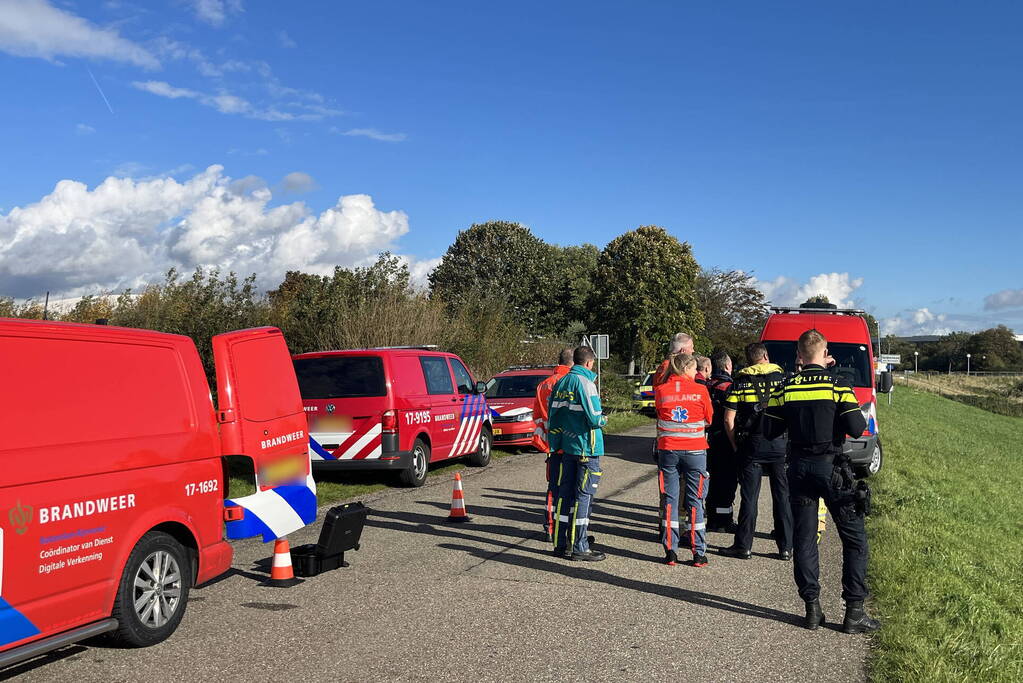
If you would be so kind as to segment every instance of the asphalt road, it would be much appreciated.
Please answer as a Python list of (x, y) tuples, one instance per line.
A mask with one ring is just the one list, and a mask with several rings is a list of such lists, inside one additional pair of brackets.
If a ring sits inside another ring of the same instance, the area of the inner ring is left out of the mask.
[[(773, 558), (769, 493), (764, 482), (754, 559), (745, 562), (716, 555), (732, 538), (712, 533), (709, 567), (665, 566), (653, 533), (656, 523), (656, 470), (650, 460), (650, 427), (606, 439), (609, 452), (590, 530), (609, 557), (602, 563), (577, 563), (553, 557), (540, 532), (544, 465), (539, 454), (524, 454), (503, 459), (482, 470), (468, 470), (463, 482), (471, 524), (447, 524), (451, 482), (445, 478), (414, 490), (391, 490), (365, 499), (372, 509), (359, 552), (348, 553), (351, 567), (324, 574), (287, 589), (263, 587), (270, 547), (254, 540), (237, 543), (233, 570), (226, 577), (193, 591), (184, 621), (171, 640), (145, 650), (125, 650), (93, 645), (71, 647), (3, 673), (26, 681), (245, 680), (362, 681), (410, 680), (487, 681), (495, 680), (847, 681), (864, 679), (868, 639), (842, 634), (833, 624), (812, 633), (801, 628), (802, 604), (795, 592), (790, 564)], [(822, 603), (828, 619), (840, 619), (840, 543), (831, 528), (822, 545)], [(291, 538), (293, 545), (315, 541), (319, 524)]]

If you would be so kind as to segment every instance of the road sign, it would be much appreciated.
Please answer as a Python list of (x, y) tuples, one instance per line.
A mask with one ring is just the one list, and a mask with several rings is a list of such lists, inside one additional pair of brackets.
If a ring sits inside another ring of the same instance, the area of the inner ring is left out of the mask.
[(609, 359), (609, 336), (605, 334), (595, 334), (590, 336), (590, 340), (597, 359), (600, 360), (605, 360)]
[(588, 347), (592, 348), (591, 344), (590, 339), (587, 335), (583, 335), (579, 344), (579, 346), (584, 347)]
[(901, 364), (901, 356), (898, 354), (881, 354), (879, 357), (879, 362), (882, 364), (887, 364), (896, 365)]

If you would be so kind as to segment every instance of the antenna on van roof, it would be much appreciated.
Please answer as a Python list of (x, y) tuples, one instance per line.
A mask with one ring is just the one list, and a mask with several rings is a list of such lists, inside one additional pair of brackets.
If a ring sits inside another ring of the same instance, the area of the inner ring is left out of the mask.
[(836, 307), (773, 307), (769, 308), (772, 313), (808, 313), (827, 314), (850, 315), (865, 315), (865, 311), (858, 309), (840, 309)]

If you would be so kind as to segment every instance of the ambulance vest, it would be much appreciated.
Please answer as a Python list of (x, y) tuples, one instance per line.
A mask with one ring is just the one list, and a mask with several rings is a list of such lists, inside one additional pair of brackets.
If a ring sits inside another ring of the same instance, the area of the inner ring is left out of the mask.
[(657, 414), (657, 449), (662, 450), (706, 450), (708, 446), (706, 430), (713, 417), (713, 410), (707, 387), (685, 376), (672, 375), (667, 380), (655, 387), (655, 406)]

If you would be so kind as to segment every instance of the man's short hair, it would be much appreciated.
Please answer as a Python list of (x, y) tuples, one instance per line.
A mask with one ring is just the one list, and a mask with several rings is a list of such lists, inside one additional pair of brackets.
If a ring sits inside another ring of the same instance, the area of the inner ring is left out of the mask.
[(574, 348), (565, 348), (560, 351), (558, 359), (558, 365), (571, 365), (573, 362)]
[(677, 353), (681, 352), (685, 349), (689, 349), (688, 353), (691, 353), (694, 344), (694, 340), (692, 336), (683, 332), (679, 332), (673, 336), (669, 346), (669, 353)]
[(745, 354), (748, 363), (753, 364), (768, 358), (768, 352), (766, 347), (763, 343), (755, 342), (745, 346)]
[(710, 372), (712, 365), (711, 358), (704, 356), (697, 356), (697, 367), (698, 371), (704, 374), (708, 374)]
[(827, 341), (823, 334), (815, 329), (810, 329), (801, 334), (798, 339), (797, 346), (799, 354), (804, 360), (816, 357), (824, 351), (827, 345)]
[(721, 350), (712, 354), (711, 358), (713, 369), (714, 371), (724, 372), (731, 360), (729, 354), (725, 351)]
[(580, 346), (575, 348), (573, 355), (573, 362), (577, 365), (583, 365), (596, 359), (595, 354), (591, 348), (587, 346)]

